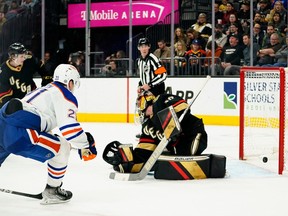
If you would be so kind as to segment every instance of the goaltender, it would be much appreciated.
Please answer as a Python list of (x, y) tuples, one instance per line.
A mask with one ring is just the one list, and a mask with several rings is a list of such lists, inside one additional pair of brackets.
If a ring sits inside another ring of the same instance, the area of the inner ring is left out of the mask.
[[(178, 119), (184, 111), (189, 106), (185, 100), (178, 96), (170, 94), (161, 94), (156, 97), (149, 91), (143, 91), (137, 99), (139, 111), (139, 115), (143, 116), (144, 120), (142, 124), (142, 132), (138, 144), (134, 150), (131, 145), (124, 145), (117, 141), (114, 141), (108, 144), (103, 152), (103, 159), (108, 163), (112, 165), (115, 171), (126, 173), (135, 173), (140, 171), (144, 164), (149, 158), (163, 137), (163, 131), (160, 120), (156, 114), (160, 111), (172, 105)], [(207, 136), (202, 119), (199, 118), (193, 115), (189, 112), (187, 112), (181, 122), (182, 131), (169, 142), (167, 146), (168, 154), (173, 155), (189, 156), (200, 155), (207, 147)]]

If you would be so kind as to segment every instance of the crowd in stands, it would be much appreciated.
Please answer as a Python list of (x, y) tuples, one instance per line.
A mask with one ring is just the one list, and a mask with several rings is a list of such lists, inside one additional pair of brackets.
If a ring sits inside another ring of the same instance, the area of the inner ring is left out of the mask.
[[(288, 43), (288, 29), (287, 0), (260, 0), (254, 1), (253, 8), (253, 18), (250, 20), (250, 1), (231, 1), (223, 0), (221, 1), (216, 1), (214, 6), (215, 22), (215, 28), (212, 27), (212, 21), (208, 19), (208, 14), (199, 11), (197, 22), (191, 24), (188, 29), (184, 29), (180, 26), (175, 28), (174, 41), (174, 45), (167, 45), (165, 39), (161, 38), (157, 41), (158, 48), (153, 52), (157, 57), (161, 59), (166, 68), (170, 69), (170, 62), (171, 52), (174, 52), (175, 63), (175, 75), (192, 75), (211, 74), (212, 50), (212, 31), (214, 29), (215, 45), (214, 43), (215, 71), (217, 75), (239, 75), (241, 66), (279, 67), (287, 67)], [(250, 48), (254, 49), (252, 63), (250, 60)], [(250, 25), (253, 25), (253, 39), (250, 38)]]
[[(288, 34), (287, 1), (275, 0), (259, 0), (254, 3), (253, 14), (253, 18), (250, 20), (250, 1), (237, 1), (237, 8), (234, 8), (234, 2), (223, 0), (215, 3), (214, 11), (215, 15), (215, 46), (215, 70), (218, 75), (238, 75), (241, 66), (250, 66), (252, 62), (254, 66), (269, 67), (273, 66), (278, 67), (287, 67), (288, 43)], [(186, 66), (185, 73), (194, 75), (201, 74), (208, 74), (212, 71), (209, 67), (211, 60), (212, 22), (207, 19), (207, 14), (199, 12), (197, 23), (192, 23), (190, 28), (185, 30), (180, 27), (175, 30), (174, 46), (175, 56), (181, 57), (186, 61), (176, 65)], [(178, 48), (182, 44), (186, 44), (186, 51), (179, 54)], [(250, 39), (250, 25), (253, 25), (253, 39)], [(253, 50), (253, 59), (250, 63), (250, 46)]]
[(27, 11), (28, 12), (32, 12), (34, 5), (40, 0), (0, 0), (0, 14), (1, 12), (4, 16), (5, 20), (7, 20), (11, 19), (19, 14), (19, 13)]
[[(238, 75), (241, 66), (251, 66), (249, 65), (264, 67), (278, 66), (287, 67), (288, 21), (287, 0), (253, 0), (253, 17), (250, 19), (250, 1), (244, 0), (240, 1), (232, 0), (216, 0), (213, 13), (215, 14), (215, 25), (213, 29), (211, 17), (211, 14), (199, 11), (196, 22), (191, 24), (186, 30), (179, 26), (175, 28), (174, 41), (174, 45), (169, 43), (163, 38), (159, 38), (157, 42), (157, 49), (151, 50), (163, 63), (169, 71), (171, 64), (171, 52), (174, 52), (174, 75), (192, 75), (211, 74), (212, 50), (214, 46), (215, 58), (215, 71), (217, 75)], [(119, 50), (107, 57), (101, 70), (101, 74), (105, 74), (105, 76), (126, 75), (128, 70), (129, 60), (124, 51)], [(31, 10), (39, 0), (0, 0), (0, 34), (3, 23), (22, 10)], [(80, 58), (79, 53), (71, 53), (70, 57), (81, 72), (82, 77), (85, 75), (84, 60)], [(214, 30), (215, 42), (212, 47), (212, 31)], [(253, 60), (250, 62), (250, 50), (253, 49)], [(250, 38), (250, 34), (251, 24), (253, 28), (253, 38)]]

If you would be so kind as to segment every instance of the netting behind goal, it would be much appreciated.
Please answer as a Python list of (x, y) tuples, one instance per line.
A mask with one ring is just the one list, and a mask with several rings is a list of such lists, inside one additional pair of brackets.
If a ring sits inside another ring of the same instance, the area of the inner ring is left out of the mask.
[[(276, 171), (280, 174), (286, 169), (286, 153), (285, 146), (287, 146), (287, 140), (285, 131), (287, 124), (286, 116), (287, 110), (286, 100), (287, 87), (286, 82), (288, 70), (283, 68), (271, 68), (249, 67), (242, 67), (240, 74), (240, 109), (239, 158), (242, 160), (246, 159), (260, 163), (270, 164), (270, 168)], [(265, 163), (266, 158), (269, 160)]]

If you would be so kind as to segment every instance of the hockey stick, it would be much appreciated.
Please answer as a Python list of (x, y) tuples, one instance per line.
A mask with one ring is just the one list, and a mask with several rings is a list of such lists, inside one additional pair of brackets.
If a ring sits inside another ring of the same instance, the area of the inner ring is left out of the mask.
[[(163, 151), (166, 147), (170, 140), (171, 139), (164, 136), (153, 152), (152, 154), (144, 165), (139, 173), (127, 173), (111, 172), (109, 178), (112, 179), (126, 181), (130, 181), (143, 180), (147, 175), (149, 173), (153, 166), (156, 162)], [(207, 76), (204, 82), (196, 95), (185, 110), (180, 117), (178, 121), (181, 122), (184, 117), (189, 110), (192, 105), (198, 97), (211, 77)]]
[(42, 193), (36, 194), (32, 194), (21, 192), (11, 190), (5, 189), (0, 188), (0, 192), (1, 192), (17, 195), (27, 197), (41, 200), (42, 198)]

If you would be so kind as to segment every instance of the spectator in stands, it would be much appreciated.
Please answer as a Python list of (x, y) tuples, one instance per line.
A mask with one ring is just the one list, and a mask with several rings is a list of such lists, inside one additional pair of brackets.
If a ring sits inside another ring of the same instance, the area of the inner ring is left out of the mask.
[(261, 18), (261, 14), (259, 12), (255, 12), (254, 19), (253, 18), (254, 26), (256, 25), (254, 24), (259, 24), (260, 26), (261, 31), (265, 30), (266, 32), (267, 24), (269, 24), (265, 21), (266, 20)]
[(192, 75), (198, 75), (202, 73), (204, 62), (204, 57), (206, 56), (206, 52), (202, 48), (199, 40), (195, 39), (194, 39), (192, 43), (192, 45), (191, 49), (186, 52), (185, 56), (187, 63), (188, 73), (190, 73)]
[(248, 33), (250, 25), (250, 2), (246, 0), (242, 2), (240, 10), (238, 13), (238, 19), (241, 24), (241, 25), (243, 32)]
[(129, 66), (129, 62), (125, 59), (123, 58), (126, 58), (126, 53), (122, 50), (118, 50), (116, 53), (115, 58), (116, 56), (115, 61), (117, 65), (117, 67), (116, 65), (119, 75), (126, 75), (128, 71)]
[(274, 27), (276, 32), (281, 36), (285, 36), (285, 34), (283, 30), (284, 30), (286, 24), (282, 18), (281, 19), (281, 14), (279, 12), (275, 12), (273, 15), (272, 21), (269, 23), (273, 24)]
[(264, 32), (262, 31), (261, 26), (259, 23), (255, 23), (253, 27), (253, 43), (257, 43), (259, 46), (260, 48), (262, 45), (264, 36)]
[(79, 72), (81, 77), (84, 77), (85, 75), (85, 61), (82, 56), (82, 52), (80, 51), (74, 53), (70, 53), (68, 61), (68, 63), (73, 65), (78, 71)]
[(222, 24), (223, 22), (224, 13), (221, 11), (219, 9), (220, 4), (217, 2), (215, 2), (214, 7), (215, 19), (215, 23), (218, 24)]
[(40, 74), (42, 79), (41, 86), (44, 86), (53, 81), (53, 77), (54, 71), (57, 65), (53, 60), (51, 57), (51, 53), (48, 51), (47, 50), (44, 54), (44, 59), (42, 61), (43, 65), (39, 71), (39, 75)]
[(13, 18), (22, 10), (19, 6), (17, 1), (16, 0), (12, 0), (14, 1), (11, 1), (11, 3), (10, 7), (8, 11), (5, 15), (6, 19), (8, 20)]
[[(153, 54), (158, 58), (164, 63), (170, 62), (170, 60), (166, 59), (171, 57), (171, 53), (170, 46), (169, 48), (166, 44), (166, 41), (163, 39), (161, 39), (157, 41), (158, 48), (155, 50)], [(179, 40), (176, 42), (177, 43)]]
[(5, 0), (0, 0), (0, 11), (5, 14), (7, 13), (9, 6)]
[(270, 43), (266, 46), (262, 48), (258, 51), (257, 55), (259, 59), (257, 63), (257, 66), (260, 66), (268, 64), (272, 64), (274, 61), (274, 57), (276, 53), (282, 46), (280, 42), (279, 36), (277, 33), (273, 33), (270, 38)]
[(188, 50), (190, 50), (192, 45), (193, 40), (196, 39), (200, 41), (201, 45), (201, 47), (205, 47), (206, 41), (204, 38), (202, 38), (198, 31), (197, 31), (191, 27), (186, 30), (187, 39), (186, 46), (187, 51)]
[(0, 35), (2, 31), (2, 27), (6, 21), (6, 20), (5, 16), (4, 11), (0, 11)]
[[(220, 24), (216, 24), (215, 28), (215, 32), (214, 37), (215, 37), (215, 41), (217, 44), (219, 46), (223, 48), (224, 46), (227, 42), (227, 35), (223, 33), (223, 26)], [(212, 34), (208, 39), (207, 45), (206, 48), (207, 48), (209, 42), (212, 41)]]
[(177, 41), (181, 40), (185, 41), (186, 44), (187, 40), (187, 35), (185, 33), (183, 28), (179, 27), (178, 26), (175, 30), (174, 35), (174, 48), (175, 50)]
[[(257, 14), (258, 12), (261, 16), (261, 23), (265, 23), (266, 26), (268, 23), (266, 19), (267, 14), (271, 13), (270, 12), (270, 8), (268, 2), (268, 0), (260, 0), (258, 4), (259, 4), (259, 9), (258, 7)], [(263, 27), (265, 27), (264, 25)]]
[(237, 12), (234, 8), (232, 3), (231, 2), (227, 2), (227, 10), (225, 14), (224, 12), (223, 23), (224, 24), (229, 23), (229, 18), (231, 14), (235, 14), (237, 18)]
[(228, 0), (222, 0), (221, 5), (220, 3), (219, 9), (221, 12), (226, 13), (227, 11), (227, 6)]
[(273, 24), (268, 24), (267, 27), (266, 31), (264, 35), (262, 43), (261, 48), (266, 47), (267, 47), (270, 42), (270, 38), (272, 34), (276, 32)]
[[(243, 50), (243, 65), (232, 65), (226, 68), (224, 72), (224, 75), (239, 75), (241, 66), (251, 66), (250, 61), (250, 56), (251, 44), (252, 42), (250, 38), (250, 34), (245, 34), (247, 33), (243, 34), (243, 42), (245, 46), (245, 47)], [(253, 65), (257, 64), (257, 52), (259, 51), (260, 47), (258, 43), (253, 42), (252, 48), (253, 50)]]
[(270, 13), (266, 15), (266, 18), (265, 18), (268, 23), (271, 22), (272, 22), (274, 13), (277, 12), (278, 12), (283, 20), (284, 21), (286, 21), (287, 15), (287, 11), (284, 7), (282, 2), (278, 0), (279, 1), (275, 1), (274, 6), (272, 10), (270, 10)]
[(239, 10), (238, 14), (238, 18), (241, 23), (243, 19), (245, 21), (246, 21), (250, 19), (250, 2), (246, 0), (244, 0), (241, 4), (240, 10)]
[[(237, 34), (243, 34), (243, 31), (241, 23), (238, 19), (235, 14), (230, 14), (228, 22), (224, 25), (223, 30), (228, 36), (227, 32), (233, 23), (234, 25), (235, 23), (235, 25), (237, 28)], [(232, 33), (234, 33), (233, 31)]]
[(207, 21), (206, 14), (204, 13), (200, 13), (198, 16), (198, 21), (190, 27), (199, 32), (200, 36), (206, 40), (205, 47), (209, 37), (210, 36), (212, 35), (212, 26), (209, 22), (208, 24)]
[(239, 40), (238, 35), (234, 34), (230, 36), (229, 40), (229, 44), (224, 47), (220, 57), (221, 58), (221, 62), (220, 66), (216, 65), (215, 66), (215, 72), (219, 75), (221, 75), (226, 74), (225, 70), (230, 68), (229, 67), (232, 65), (241, 65), (241, 60), (243, 57), (243, 50), (241, 46), (239, 44)]
[(225, 44), (228, 45), (226, 44), (230, 43), (229, 40), (229, 38), (233, 35), (237, 35), (238, 37), (238, 42), (237, 44), (241, 46), (243, 46), (242, 35), (243, 34), (238, 31), (238, 26), (235, 22), (234, 24), (231, 24), (229, 28), (226, 32), (227, 37), (227, 41), (228, 43)]
[(186, 51), (187, 50), (185, 42), (183, 40), (179, 40), (176, 44), (175, 55), (175, 67), (176, 75), (183, 75), (187, 72), (185, 72), (186, 65), (186, 61), (185, 57)]
[(122, 50), (118, 50), (116, 53), (116, 58), (118, 59), (125, 58), (126, 57), (126, 53)]
[[(288, 3), (287, 0), (281, 0), (280, 1), (281, 1), (283, 6), (287, 11), (288, 8), (287, 7)], [(271, 4), (272, 9), (273, 8), (275, 3), (279, 0), (270, 0)]]
[(264, 67), (287, 67), (288, 57), (288, 33), (286, 36), (286, 44), (281, 47), (275, 54), (274, 58), (274, 62), (273, 64), (261, 65)]
[[(204, 61), (204, 67), (205, 75), (211, 74), (212, 55), (212, 41), (210, 41), (207, 43), (206, 50), (206, 57)], [(215, 61), (214, 59), (214, 64), (220, 64), (220, 57), (223, 50), (224, 49), (220, 46), (218, 44), (215, 40), (214, 42), (214, 49), (215, 47), (214, 55)]]
[(113, 59), (109, 61), (109, 63), (102, 68), (101, 73), (105, 76), (110, 77), (114, 77), (116, 75), (124, 75), (127, 73), (123, 73), (122, 69), (121, 72), (118, 67), (117, 69), (117, 64), (116, 60), (113, 60)]

